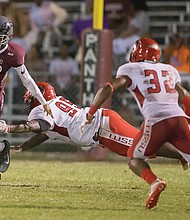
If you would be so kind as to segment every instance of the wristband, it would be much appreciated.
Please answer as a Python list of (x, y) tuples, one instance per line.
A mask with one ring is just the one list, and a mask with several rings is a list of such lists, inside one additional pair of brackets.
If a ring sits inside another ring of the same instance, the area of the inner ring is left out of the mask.
[(10, 125), (7, 125), (7, 126), (5, 133), (7, 133), (5, 134), (10, 133), (10, 129), (11, 129)]
[(96, 108), (93, 104), (90, 106), (90, 108), (88, 112), (90, 115), (94, 115), (94, 114), (97, 110), (97, 106)]

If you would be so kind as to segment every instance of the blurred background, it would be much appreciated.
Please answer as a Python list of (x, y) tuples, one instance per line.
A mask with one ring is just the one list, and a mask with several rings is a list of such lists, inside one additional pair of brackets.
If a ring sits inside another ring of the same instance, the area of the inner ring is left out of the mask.
[[(54, 86), (58, 95), (62, 95), (78, 105), (80, 105), (80, 96), (81, 54), (81, 33), (86, 28), (92, 28), (93, 0), (82, 0), (48, 1), (38, 0), (34, 1), (8, 0), (0, 0), (0, 14), (11, 18), (14, 25), (14, 36), (12, 40), (24, 47), (26, 52), (25, 63), (32, 77), (37, 81), (48, 81)], [(190, 92), (190, 1), (165, 1), (125, 0), (104, 0), (104, 15), (103, 28), (113, 31), (113, 66), (112, 76), (115, 77), (118, 66), (129, 61), (129, 53), (132, 45), (138, 38), (147, 36), (153, 38), (160, 44), (162, 51), (161, 61), (172, 65), (178, 69), (182, 78), (182, 84)], [(23, 95), (25, 90), (18, 76), (11, 70), (7, 78), (6, 91), (6, 96), (4, 110), (2, 117), (9, 123), (18, 120), (26, 119), (27, 115), (25, 111), (25, 106), (23, 102)], [(127, 90), (115, 93), (112, 99), (111, 108), (115, 110), (130, 123), (135, 126), (140, 128), (142, 121), (142, 117), (135, 102)], [(45, 146), (36, 150), (53, 151), (71, 151), (76, 152), (76, 148), (68, 146), (60, 147), (59, 142), (54, 142), (50, 141)], [(29, 135), (9, 135), (8, 138), (13, 145), (18, 144), (26, 140)]]

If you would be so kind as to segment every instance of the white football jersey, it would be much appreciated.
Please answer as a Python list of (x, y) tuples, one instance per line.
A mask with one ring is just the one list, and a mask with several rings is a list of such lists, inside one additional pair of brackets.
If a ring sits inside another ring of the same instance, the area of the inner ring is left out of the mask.
[(79, 108), (74, 104), (68, 100), (63, 97), (59, 96), (47, 102), (50, 106), (54, 116), (53, 118), (45, 112), (43, 107), (41, 104), (33, 109), (32, 110), (29, 115), (28, 118), (29, 121), (35, 119), (42, 119), (46, 121), (51, 125), (50, 129), (46, 133), (50, 139), (60, 139), (65, 142), (79, 145), (84, 146), (92, 146), (98, 143), (93, 140), (93, 137), (98, 130), (100, 126), (100, 121), (102, 113), (102, 109), (98, 109), (93, 120), (91, 124), (86, 125), (84, 134), (82, 135), (80, 134), (79, 127), (86, 117), (86, 113), (87, 113), (90, 107), (83, 108)]
[(178, 103), (178, 93), (175, 89), (175, 84), (181, 81), (180, 76), (178, 72), (175, 68), (170, 65), (161, 63), (153, 63), (148, 61), (146, 62), (138, 62), (128, 63), (123, 65), (118, 69), (117, 73), (117, 77), (122, 76), (128, 76), (132, 81), (132, 82), (128, 89), (134, 97), (137, 103), (139, 108), (145, 119), (149, 119), (149, 121), (153, 124), (164, 119), (177, 116), (183, 116), (187, 117), (186, 115)]

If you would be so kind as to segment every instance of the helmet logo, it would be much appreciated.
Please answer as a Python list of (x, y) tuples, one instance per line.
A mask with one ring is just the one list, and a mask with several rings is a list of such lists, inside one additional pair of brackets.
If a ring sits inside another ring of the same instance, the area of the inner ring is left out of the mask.
[(8, 20), (7, 22), (3, 24), (0, 30), (1, 33), (6, 34), (7, 34), (7, 32), (11, 29), (12, 25), (12, 22), (11, 24)]
[(0, 49), (7, 45), (11, 39), (13, 35), (13, 25), (10, 19), (4, 16), (0, 16)]
[(154, 44), (150, 44), (149, 46), (148, 44), (148, 48), (150, 48), (158, 50), (160, 49), (158, 45)]

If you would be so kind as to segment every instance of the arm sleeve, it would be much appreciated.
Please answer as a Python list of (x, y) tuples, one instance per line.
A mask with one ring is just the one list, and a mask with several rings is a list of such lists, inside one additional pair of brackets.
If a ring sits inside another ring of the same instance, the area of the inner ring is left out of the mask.
[(25, 65), (23, 63), (21, 66), (14, 68), (19, 76), (24, 86), (30, 91), (32, 95), (36, 97), (41, 104), (44, 105), (46, 104), (46, 101), (35, 82), (30, 75)]

